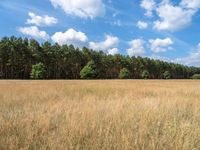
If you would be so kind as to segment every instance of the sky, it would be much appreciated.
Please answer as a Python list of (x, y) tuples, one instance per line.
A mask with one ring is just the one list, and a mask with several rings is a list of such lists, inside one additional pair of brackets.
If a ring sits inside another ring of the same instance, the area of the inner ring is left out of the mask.
[(72, 44), (80, 48), (85, 46), (95, 50), (101, 50), (108, 54), (120, 54), (132, 56), (137, 56), (148, 57), (191, 66), (200, 66), (200, 0), (0, 0), (0, 38), (6, 36), (10, 36), (34, 38), (42, 43), (46, 41), (53, 43), (57, 43), (61, 45), (66, 44)]

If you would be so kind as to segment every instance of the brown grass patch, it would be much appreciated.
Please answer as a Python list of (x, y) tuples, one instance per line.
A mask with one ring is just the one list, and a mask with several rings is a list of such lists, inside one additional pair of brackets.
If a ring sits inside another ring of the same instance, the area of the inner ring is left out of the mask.
[(117, 149), (121, 150), (132, 149), (147, 149), (156, 150), (167, 149), (186, 150), (193, 149), (195, 150), (200, 149), (200, 81), (179, 80), (162, 81), (154, 80), (149, 81), (121, 80), (110, 80), (108, 81), (0, 81), (0, 149), (95, 149)]

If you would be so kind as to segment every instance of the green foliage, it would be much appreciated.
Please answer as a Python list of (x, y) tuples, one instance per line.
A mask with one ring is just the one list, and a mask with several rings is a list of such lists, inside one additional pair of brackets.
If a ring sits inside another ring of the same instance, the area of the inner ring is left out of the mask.
[(150, 77), (150, 75), (148, 71), (146, 70), (144, 70), (141, 75), (143, 79), (149, 79)]
[(95, 79), (97, 75), (96, 66), (93, 60), (89, 61), (85, 67), (80, 71), (80, 77), (83, 79)]
[(44, 79), (45, 71), (45, 67), (43, 63), (39, 63), (32, 66), (32, 68), (31, 75), (30, 75), (32, 79)]
[(200, 74), (195, 74), (190, 78), (193, 79), (200, 79)]
[(129, 79), (130, 77), (130, 71), (126, 68), (124, 68), (120, 70), (119, 78), (122, 79)]
[[(189, 79), (192, 75), (196, 74), (200, 74), (200, 67), (190, 67), (178, 64), (165, 62), (160, 60), (154, 60), (149, 58), (137, 57), (131, 57), (118, 54), (119, 55), (108, 55), (101, 51), (97, 51), (84, 47), (82, 50), (71, 45), (64, 45), (52, 44), (48, 42), (40, 43), (33, 39), (21, 38), (17, 38), (13, 36), (11, 37), (5, 37), (0, 40), (0, 79), (30, 79), (30, 75), (32, 72), (32, 66), (39, 63), (43, 63), (45, 70), (45, 76), (42, 78), (49, 79), (80, 79), (80, 72), (89, 60), (94, 60), (96, 68), (93, 70), (91, 67), (84, 69), (86, 73), (83, 78), (113, 79), (119, 78), (119, 73), (122, 68), (129, 68), (129, 79), (139, 79), (143, 78), (146, 79), (150, 78), (155, 79), (163, 79), (163, 74), (167, 69), (171, 74), (171, 78), (176, 79)], [(39, 75), (37, 78), (41, 78)]]
[(171, 75), (169, 71), (165, 71), (163, 74), (163, 78), (166, 79), (171, 79)]

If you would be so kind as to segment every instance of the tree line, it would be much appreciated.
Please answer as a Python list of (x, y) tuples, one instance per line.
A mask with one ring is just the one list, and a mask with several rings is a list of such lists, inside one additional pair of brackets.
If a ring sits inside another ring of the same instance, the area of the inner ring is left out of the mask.
[(97, 51), (83, 47), (82, 49), (76, 48), (72, 45), (58, 45), (57, 43), (53, 44), (49, 42), (45, 42), (41, 44), (34, 39), (23, 38), (19, 37), (19, 38), (13, 36), (11, 37), (3, 37), (0, 41), (0, 79), (29, 79), (33, 78), (38, 79), (81, 79), (79, 78), (88, 79), (119, 79), (117, 78), (126, 79), (126, 78), (133, 79), (190, 79), (193, 75), (200, 74), (200, 68), (196, 67), (192, 67), (186, 66), (180, 64), (165, 62), (160, 60), (156, 60), (148, 58), (136, 57), (132, 57), (119, 54), (113, 55), (109, 55), (101, 51)]

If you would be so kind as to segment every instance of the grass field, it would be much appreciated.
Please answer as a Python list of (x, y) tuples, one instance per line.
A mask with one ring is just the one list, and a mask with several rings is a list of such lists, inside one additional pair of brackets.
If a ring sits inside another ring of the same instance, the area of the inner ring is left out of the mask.
[(108, 81), (0, 81), (0, 150), (31, 149), (37, 150), (42, 149), (91, 149), (95, 150), (100, 149), (127, 150), (125, 149), (148, 150), (200, 150), (200, 81), (188, 80), (171, 80), (167, 81), (149, 80), (144, 81), (130, 80), (121, 81), (119, 80), (110, 80)]

